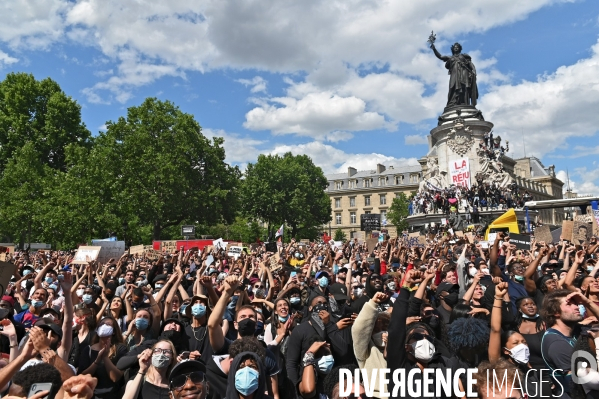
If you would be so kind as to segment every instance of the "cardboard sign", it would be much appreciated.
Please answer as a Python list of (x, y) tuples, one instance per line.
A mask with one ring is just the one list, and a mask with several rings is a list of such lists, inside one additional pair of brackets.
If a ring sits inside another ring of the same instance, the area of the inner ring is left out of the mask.
[(16, 265), (12, 263), (2, 261), (0, 264), (0, 286), (3, 293), (4, 293), (15, 271)]
[(160, 247), (161, 252), (173, 253), (177, 252), (177, 241), (162, 241)]
[(145, 247), (142, 243), (142, 245), (131, 246), (129, 249), (131, 255), (139, 254), (143, 254), (144, 250), (145, 250), (144, 247)]
[(562, 231), (561, 235), (565, 241), (566, 240), (571, 241), (573, 232), (574, 222), (572, 221), (571, 221), (566, 220), (562, 221)]
[(560, 241), (560, 237), (562, 233), (562, 227), (559, 228), (551, 232), (552, 239), (553, 240), (551, 241), (556, 243)]
[(483, 249), (488, 249), (489, 247), (489, 242), (487, 241), (479, 241), (479, 243)]
[(463, 231), (458, 231), (460, 230), (456, 231), (455, 230), (455, 235), (460, 238), (464, 238), (464, 236), (465, 236)]
[(308, 245), (310, 244), (310, 240), (308, 239), (301, 239), (300, 242), (301, 243), (307, 244)]
[(550, 228), (548, 225), (542, 225), (544, 226), (537, 227), (534, 231), (535, 240), (538, 242), (544, 242), (547, 244), (553, 242), (553, 237), (551, 233)]
[(470, 177), (469, 158), (463, 158), (453, 161), (449, 162), (449, 171), (450, 183), (458, 186), (470, 188)]
[(419, 235), (418, 238), (418, 244), (422, 246), (425, 246), (427, 242), (426, 241), (426, 237), (421, 235)]
[(466, 231), (465, 236), (470, 244), (473, 244), (474, 242), (474, 236), (472, 232), (467, 232)]
[(145, 257), (149, 260), (157, 260), (159, 259), (161, 255), (160, 252), (157, 251), (152, 248), (151, 249), (147, 249), (144, 254), (145, 254)]
[(279, 259), (280, 259), (278, 254), (274, 255), (276, 256), (271, 256), (269, 259), (269, 267), (271, 271), (272, 272), (273, 272), (282, 268), (282, 266), (279, 262), (278, 264)]
[(209, 255), (206, 257), (205, 264), (207, 267), (211, 265), (214, 261), (214, 257), (211, 255)]
[(102, 247), (97, 260), (100, 264), (104, 264), (108, 262), (112, 258), (118, 260), (122, 256), (125, 251), (125, 241), (97, 241), (94, 246)]
[(510, 244), (514, 244), (515, 245), (517, 249), (530, 250), (531, 248), (531, 238), (529, 235), (525, 235), (515, 234), (511, 233), (513, 234), (510, 234)]
[(102, 247), (98, 246), (80, 246), (77, 251), (71, 263), (74, 264), (87, 264), (91, 261), (93, 261), (97, 259), (101, 251)]
[(216, 250), (225, 249), (226, 247), (226, 243), (222, 240), (224, 239), (220, 238), (218, 239), (213, 241), (213, 245)]
[(240, 257), (243, 250), (243, 247), (239, 246), (232, 246), (230, 247), (229, 247), (227, 255), (234, 258), (236, 260)]
[(575, 221), (573, 226), (572, 241), (573, 245), (582, 245), (588, 243), (592, 230), (592, 226), (588, 223)]
[(369, 254), (372, 253), (378, 242), (378, 238), (370, 238), (366, 240), (368, 251)]

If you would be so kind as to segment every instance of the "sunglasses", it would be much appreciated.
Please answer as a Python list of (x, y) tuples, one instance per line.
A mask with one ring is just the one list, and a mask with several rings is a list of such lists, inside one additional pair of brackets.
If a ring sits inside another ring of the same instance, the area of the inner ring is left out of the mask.
[(206, 381), (204, 373), (200, 371), (197, 371), (177, 376), (170, 380), (170, 390), (181, 391), (186, 384), (188, 379), (195, 385), (202, 384)]
[(254, 288), (258, 289), (262, 289), (266, 287), (263, 285), (255, 285)]
[(423, 317), (430, 317), (436, 314), (434, 310), (427, 310), (423, 312)]
[(430, 342), (433, 343), (434, 343), (434, 338), (431, 336), (420, 333), (414, 333), (409, 336), (409, 340), (415, 339), (417, 341), (421, 341), (419, 340), (425, 339)]

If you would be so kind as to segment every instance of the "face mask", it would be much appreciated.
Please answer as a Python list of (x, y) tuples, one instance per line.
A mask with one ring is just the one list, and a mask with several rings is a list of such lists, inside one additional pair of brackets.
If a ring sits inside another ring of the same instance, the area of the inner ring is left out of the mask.
[(594, 266), (587, 266), (587, 271), (590, 272), (594, 269)]
[(434, 329), (438, 327), (439, 323), (439, 318), (436, 316), (431, 316), (429, 320), (428, 321), (428, 325), (432, 328)]
[(121, 285), (125, 284), (125, 280), (124, 278), (120, 278), (118, 279), (119, 285)]
[(166, 355), (162, 353), (158, 354), (154, 354), (152, 357), (152, 364), (155, 368), (159, 368), (159, 369), (167, 367), (170, 363), (170, 358)]
[(295, 255), (296, 258), (299, 258), (300, 257), (300, 253), (298, 252), (296, 252)]
[(435, 352), (435, 348), (433, 344), (426, 339), (422, 339), (412, 344), (414, 352), (414, 357), (418, 360), (425, 362), (427, 362), (431, 360)]
[(387, 285), (387, 286), (389, 290), (394, 291), (395, 291), (396, 287), (395, 282), (392, 282)]
[(525, 314), (521, 311), (520, 312), (522, 316), (522, 318), (527, 319), (537, 319), (539, 316), (538, 312), (537, 314), (533, 316), (529, 316)]
[(187, 308), (188, 304), (184, 304), (180, 306), (179, 313), (184, 313), (185, 309)]
[(321, 357), (318, 361), (318, 370), (323, 374), (328, 374), (332, 370), (334, 363), (334, 359), (332, 355), (328, 355)]
[(520, 275), (515, 275), (514, 278), (516, 281), (520, 282), (524, 281), (524, 276)]
[(299, 297), (292, 297), (290, 298), (290, 302), (292, 305), (296, 305), (300, 303), (301, 302), (301, 298)]
[(480, 268), (480, 271), (482, 271), (484, 275), (489, 275), (489, 269), (485, 267), (486, 268)]
[(206, 309), (205, 305), (201, 304), (194, 304), (191, 309), (192, 316), (196, 318), (200, 318), (206, 314)]
[(143, 280), (137, 282), (137, 286), (140, 287), (143, 285)]
[(537, 268), (537, 271), (541, 271), (542, 269), (541, 265), (540, 264)]
[(381, 347), (385, 346), (385, 342), (383, 340), (383, 334), (385, 334), (388, 332), (386, 331), (381, 331), (372, 335), (372, 338), (376, 346)]
[(577, 305), (579, 306), (579, 310), (581, 315), (583, 318), (586, 317), (586, 307), (585, 309), (584, 305)]
[(147, 319), (143, 318), (139, 318), (135, 319), (135, 325), (138, 330), (145, 330), (147, 329), (149, 325), (149, 321)]
[(338, 274), (339, 267), (337, 267), (339, 266), (335, 264), (333, 267), (333, 272), (334, 274)]
[(322, 261), (318, 261), (318, 264), (319, 268), (322, 267), (323, 263)]
[(161, 289), (163, 286), (163, 284), (155, 284), (155, 289)]
[(478, 271), (475, 267), (470, 267), (469, 270), (469, 275), (472, 277), (474, 277)]
[(357, 297), (361, 297), (363, 293), (363, 289), (361, 288), (355, 288), (353, 291), (354, 296)]
[(443, 298), (446, 304), (451, 307), (457, 305), (458, 301), (458, 293), (456, 292), (452, 292)]
[(320, 287), (322, 288), (326, 288), (328, 285), (328, 278), (324, 276), (320, 278), (319, 278), (318, 282)]
[(265, 290), (263, 289), (257, 289), (255, 292), (255, 296), (259, 298), (264, 298), (265, 296)]
[(64, 279), (64, 275), (58, 275), (58, 279), (59, 281), (63, 281)]
[(235, 386), (236, 390), (244, 396), (248, 396), (257, 390), (259, 385), (259, 372), (250, 367), (245, 367), (239, 370), (235, 374)]
[(79, 297), (82, 297), (84, 293), (84, 289), (79, 289), (76, 291), (76, 295)]
[(91, 303), (93, 298), (92, 295), (88, 294), (84, 294), (82, 297), (83, 302), (88, 305)]
[(49, 284), (50, 284), (54, 281), (52, 277), (46, 277), (45, 280), (46, 283)]
[(507, 350), (510, 352), (510, 356), (518, 363), (523, 364), (528, 364), (530, 355), (529, 348), (526, 344), (521, 343), (521, 344), (516, 345), (515, 347), (510, 350)]
[(282, 323), (288, 322), (286, 321), (289, 319), (289, 315), (288, 315), (284, 317), (280, 316), (278, 316), (279, 321)]
[(41, 308), (44, 304), (44, 302), (42, 301), (36, 300), (32, 300), (31, 303), (34, 307), (35, 308)]
[(238, 322), (238, 328), (237, 328), (239, 335), (243, 337), (248, 336), (253, 336), (255, 332), (256, 328), (256, 322), (250, 318), (246, 318)]
[(28, 269), (23, 271), (23, 276), (26, 276), (30, 274), (31, 272), (32, 271)]
[(112, 326), (105, 324), (100, 326), (99, 326), (97, 330), (97, 335), (100, 337), (108, 337), (113, 335), (114, 330)]
[(264, 332), (264, 323), (260, 321), (259, 320), (256, 324), (254, 335), (257, 336), (259, 336), (263, 334)]
[(49, 287), (49, 288), (54, 290), (55, 292), (59, 289), (58, 288), (55, 284), (51, 284)]

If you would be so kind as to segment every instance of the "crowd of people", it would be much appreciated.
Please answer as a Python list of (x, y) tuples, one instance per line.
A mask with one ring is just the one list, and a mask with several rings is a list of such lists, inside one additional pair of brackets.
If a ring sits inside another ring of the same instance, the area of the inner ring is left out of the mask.
[(500, 187), (494, 183), (486, 183), (481, 180), (477, 180), (470, 188), (453, 185), (447, 188), (440, 190), (435, 190), (421, 191), (417, 193), (410, 199), (409, 210), (409, 215), (418, 214), (427, 214), (436, 213), (448, 215), (451, 213), (462, 213), (469, 214), (471, 219), (475, 219), (480, 211), (497, 210), (513, 208), (518, 209), (522, 209), (526, 201), (532, 201), (533, 198), (527, 190), (521, 190), (514, 182), (506, 187)]
[[(340, 398), (339, 370), (412, 370), (478, 368), (478, 397), (488, 397), (486, 370), (505, 370), (517, 383), (518, 394), (496, 393), (495, 397), (532, 397), (599, 398), (599, 371), (596, 364), (578, 362), (580, 369), (572, 370), (572, 353), (587, 352), (593, 359), (599, 357), (599, 292), (596, 238), (579, 247), (566, 242), (532, 243), (530, 250), (517, 249), (502, 232), (489, 249), (463, 238), (444, 235), (424, 247), (409, 246), (405, 236), (389, 238), (371, 248), (355, 239), (338, 246), (334, 242), (290, 243), (279, 246), (276, 253), (267, 252), (265, 245), (255, 245), (239, 256), (228, 256), (226, 250), (209, 247), (161, 253), (154, 261), (143, 255), (128, 255), (104, 263), (73, 264), (74, 251), (17, 251), (7, 256), (16, 269), (0, 301), (0, 391), (9, 398), (161, 398), (180, 399)], [(376, 380), (372, 387), (361, 385), (349, 397), (387, 397), (393, 390), (396, 382)], [(585, 383), (571, 377), (577, 373), (586, 376)]]

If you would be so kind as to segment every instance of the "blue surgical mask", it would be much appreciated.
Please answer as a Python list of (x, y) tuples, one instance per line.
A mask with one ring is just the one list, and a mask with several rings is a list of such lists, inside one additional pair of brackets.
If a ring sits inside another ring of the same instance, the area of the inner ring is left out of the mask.
[(187, 308), (188, 304), (182, 304), (180, 307), (179, 311), (180, 313), (184, 313), (185, 309)]
[(248, 396), (257, 390), (259, 385), (259, 373), (254, 369), (250, 367), (245, 367), (239, 370), (235, 374), (235, 386), (236, 390), (244, 396)]
[(47, 284), (51, 284), (54, 281), (53, 278), (48, 276), (49, 277), (45, 277), (45, 281)]
[(587, 271), (590, 272), (594, 269), (594, 266), (587, 266)]
[(149, 320), (144, 318), (138, 318), (136, 319), (135, 320), (135, 325), (138, 330), (145, 330), (148, 328), (149, 324)]
[(339, 268), (340, 267), (336, 264), (334, 264), (333, 268), (333, 272), (334, 274), (338, 274)]
[(586, 315), (586, 310), (585, 306), (581, 304), (582, 305), (578, 305), (579, 307), (580, 315), (581, 313), (582, 317), (585, 317)]
[(206, 313), (206, 309), (205, 305), (201, 304), (194, 304), (191, 309), (192, 316), (196, 318), (199, 318), (205, 315)]
[(294, 305), (299, 304), (301, 302), (301, 298), (299, 297), (291, 297), (290, 299), (290, 303)]
[(51, 284), (49, 287), (49, 288), (54, 290), (55, 292), (58, 291), (58, 286), (54, 284)]
[(514, 278), (516, 281), (520, 282), (524, 281), (524, 276), (520, 275), (515, 275)]
[(31, 303), (32, 304), (34, 308), (41, 308), (44, 304), (44, 302), (42, 301), (36, 300), (32, 300)]
[(29, 269), (27, 269), (23, 271), (23, 276), (29, 275), (31, 272), (31, 270)]
[(289, 315), (288, 315), (284, 317), (280, 316), (278, 316), (279, 321), (282, 323), (288, 322), (286, 321), (289, 319)]
[(83, 302), (88, 305), (92, 302), (93, 298), (91, 294), (84, 294), (82, 297)]
[(158, 290), (162, 288), (163, 286), (163, 284), (155, 284), (155, 289), (159, 289)]
[(58, 275), (58, 280), (60, 281), (64, 281), (64, 275)]
[(320, 278), (319, 277), (318, 282), (320, 287), (322, 288), (326, 288), (328, 285), (328, 278), (325, 276), (324, 276)]
[(326, 374), (330, 373), (333, 367), (334, 363), (334, 359), (332, 355), (328, 355), (321, 357), (318, 361), (318, 368), (321, 373)]
[(119, 285), (121, 285), (125, 284), (125, 280), (124, 278), (120, 278), (118, 279)]

